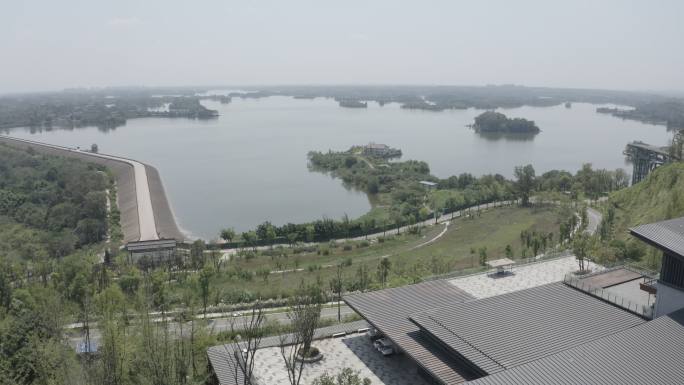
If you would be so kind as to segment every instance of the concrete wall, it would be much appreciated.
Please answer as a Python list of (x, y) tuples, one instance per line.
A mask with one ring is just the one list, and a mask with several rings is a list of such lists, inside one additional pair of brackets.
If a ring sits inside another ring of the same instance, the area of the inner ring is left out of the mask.
[(180, 242), (184, 240), (185, 237), (178, 227), (173, 212), (166, 196), (163, 184), (158, 170), (152, 166), (146, 164), (145, 166), (151, 197), (152, 195), (152, 204), (154, 212), (154, 218), (156, 227), (159, 234), (160, 238), (172, 238)]

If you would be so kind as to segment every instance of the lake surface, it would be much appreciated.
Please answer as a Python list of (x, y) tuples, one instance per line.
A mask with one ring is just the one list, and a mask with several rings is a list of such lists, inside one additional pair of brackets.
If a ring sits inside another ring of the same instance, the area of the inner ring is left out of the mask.
[(452, 110), (440, 112), (401, 109), (395, 104), (380, 106), (372, 102), (367, 109), (340, 108), (335, 101), (327, 99), (295, 99), (287, 97), (270, 97), (259, 99), (234, 99), (229, 105), (206, 101), (205, 105), (220, 112), (219, 119), (204, 121), (182, 119), (150, 118), (129, 120), (127, 125), (106, 132), (93, 127), (32, 133), (26, 129), (13, 129), (10, 134), (17, 137), (72, 147), (89, 148), (92, 143), (98, 143), (100, 152), (133, 158), (153, 165), (159, 170), (180, 227), (191, 235), (213, 240), (221, 228), (230, 226), (241, 232), (267, 220), (277, 224), (306, 221), (323, 217), (359, 216), (370, 208), (368, 197), (361, 192), (345, 189), (340, 181), (319, 173), (309, 172), (307, 166), (307, 151), (344, 150), (355, 144), (383, 143), (403, 150), (404, 158), (428, 161), (433, 174), (442, 177), (467, 172), (477, 175), (497, 173), (510, 177), (516, 165), (533, 164), (538, 174), (553, 169), (564, 169), (574, 173), (584, 163), (591, 163), (597, 168), (624, 168), (631, 174), (631, 166), (626, 163), (622, 154), (625, 144), (635, 139), (656, 145), (666, 145), (671, 137), (664, 126), (656, 126), (595, 113), (596, 105), (574, 103), (571, 107), (527, 107), (499, 110), (508, 116), (533, 119), (543, 131), (532, 139), (483, 138), (466, 127), (482, 110)]

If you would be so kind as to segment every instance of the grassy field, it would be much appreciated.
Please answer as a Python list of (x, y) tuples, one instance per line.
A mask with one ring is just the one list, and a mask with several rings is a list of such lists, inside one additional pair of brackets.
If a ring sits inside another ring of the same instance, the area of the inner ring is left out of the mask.
[[(365, 241), (343, 244), (326, 243), (300, 249), (298, 253), (288, 248), (271, 250), (235, 257), (224, 265), (219, 273), (215, 275), (211, 284), (214, 289), (216, 302), (235, 302), (240, 298), (276, 298), (287, 296), (303, 281), (310, 282), (320, 279), (326, 289), (336, 273), (336, 266), (341, 263), (343, 279), (349, 285), (359, 280), (359, 267), (364, 266), (368, 271), (372, 287), (380, 286), (376, 273), (379, 262), (383, 257), (388, 257), (391, 263), (388, 285), (396, 286), (418, 281), (424, 277), (477, 266), (479, 249), (486, 246), (488, 259), (503, 258), (506, 245), (511, 245), (516, 258), (520, 256), (520, 231), (558, 232), (557, 212), (550, 208), (527, 208), (509, 207), (486, 211), (471, 219), (457, 219), (451, 222), (445, 232), (445, 224), (424, 228), (420, 234), (388, 232), (384, 240), (369, 242)], [(179, 281), (172, 290), (181, 297), (184, 284)], [(471, 249), (477, 250), (475, 255), (471, 255)], [(432, 243), (425, 244), (437, 237)]]

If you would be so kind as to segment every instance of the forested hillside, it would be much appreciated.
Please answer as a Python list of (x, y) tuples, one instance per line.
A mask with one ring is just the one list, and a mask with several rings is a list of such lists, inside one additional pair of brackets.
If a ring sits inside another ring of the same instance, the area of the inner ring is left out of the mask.
[(615, 205), (617, 213), (615, 223), (616, 235), (625, 236), (629, 227), (661, 220), (684, 216), (684, 163), (676, 163), (658, 168), (643, 181), (629, 188), (616, 192), (609, 201)]
[(83, 378), (73, 350), (64, 341), (62, 325), (79, 319), (84, 310), (91, 306), (90, 271), (96, 257), (89, 247), (103, 240), (107, 232), (107, 189), (111, 182), (105, 170), (84, 162), (57, 157), (39, 155), (31, 151), (0, 145), (0, 384), (55, 384), (78, 383), (77, 378)]
[(675, 163), (658, 168), (640, 183), (612, 194), (604, 209), (604, 220), (599, 229), (599, 233), (603, 246), (598, 252), (600, 256), (613, 255), (618, 259), (624, 259), (638, 261), (657, 269), (659, 254), (655, 249), (646, 246), (629, 235), (629, 228), (643, 224), (684, 216), (684, 163)]
[(0, 254), (7, 257), (31, 260), (38, 258), (55, 258), (64, 257), (82, 246), (103, 240), (107, 230), (107, 195), (106, 190), (110, 182), (107, 173), (91, 164), (59, 157), (49, 157), (2, 145), (0, 149)]

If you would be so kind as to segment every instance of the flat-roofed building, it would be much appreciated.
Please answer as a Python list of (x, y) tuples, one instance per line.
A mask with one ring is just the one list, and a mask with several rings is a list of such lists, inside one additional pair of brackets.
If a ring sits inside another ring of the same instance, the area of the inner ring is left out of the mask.
[(655, 318), (684, 308), (684, 217), (643, 225), (630, 229), (632, 235), (663, 251), (660, 275), (657, 281), (656, 290)]
[(366, 144), (368, 145), (363, 146), (363, 154), (367, 155), (376, 156), (383, 156), (389, 153), (390, 151), (390, 147), (384, 144), (372, 143)]
[(145, 263), (158, 264), (168, 261), (176, 256), (177, 242), (175, 239), (160, 239), (154, 240), (129, 242), (125, 247), (129, 254), (129, 261), (135, 263), (140, 263), (144, 261)]

